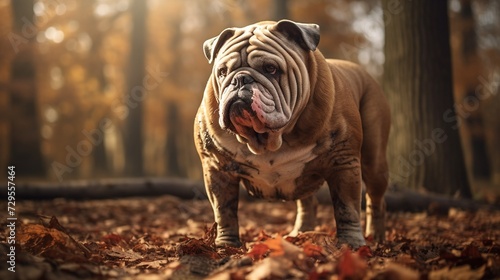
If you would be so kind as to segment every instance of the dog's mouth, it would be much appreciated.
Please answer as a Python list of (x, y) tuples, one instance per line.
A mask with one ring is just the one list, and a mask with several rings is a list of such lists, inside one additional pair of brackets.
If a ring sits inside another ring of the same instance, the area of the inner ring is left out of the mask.
[(246, 100), (238, 99), (227, 105), (227, 111), (224, 115), (225, 121), (228, 125), (228, 129), (235, 133), (239, 142), (245, 144), (252, 142), (260, 146), (266, 146), (268, 137), (268, 130), (265, 125), (256, 115), (256, 112), (251, 109), (251, 105)]
[(259, 113), (252, 109), (252, 100), (239, 98), (237, 97), (226, 103), (221, 112), (220, 119), (219, 119), (221, 127), (235, 133), (238, 141), (243, 144), (246, 144), (251, 151), (256, 154), (260, 154), (266, 151), (276, 151), (281, 145), (281, 134), (278, 129), (268, 127), (257, 115)]

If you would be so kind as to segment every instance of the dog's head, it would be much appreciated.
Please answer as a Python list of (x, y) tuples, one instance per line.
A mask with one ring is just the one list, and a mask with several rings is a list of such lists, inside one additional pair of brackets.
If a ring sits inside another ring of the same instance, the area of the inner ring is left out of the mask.
[(218, 36), (208, 40), (204, 44), (204, 52), (209, 62), (213, 64), (213, 86), (219, 108), (219, 124), (222, 129), (228, 130), (235, 134), (239, 142), (246, 144), (253, 153), (258, 154), (268, 151), (276, 151), (281, 147), (283, 131), (293, 125), (301, 111), (307, 103), (310, 95), (310, 80), (307, 65), (308, 54), (316, 49), (319, 42), (319, 26), (315, 24), (296, 23), (288, 20), (282, 20), (278, 22), (262, 22), (242, 28), (227, 28)]

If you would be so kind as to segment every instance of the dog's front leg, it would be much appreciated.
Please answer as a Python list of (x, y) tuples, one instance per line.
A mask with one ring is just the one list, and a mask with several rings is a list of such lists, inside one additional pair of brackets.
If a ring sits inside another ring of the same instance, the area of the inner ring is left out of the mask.
[(224, 246), (240, 247), (238, 216), (237, 217), (238, 206), (239, 184), (238, 178), (232, 175), (228, 172), (221, 171), (219, 167), (205, 160), (203, 167), (205, 185), (208, 197), (210, 201), (214, 214), (215, 220), (217, 224), (217, 237), (215, 242), (217, 247)]
[(338, 244), (348, 244), (354, 248), (357, 248), (366, 244), (362, 231), (360, 223), (361, 199), (361, 172), (360, 167), (353, 167), (351, 168), (342, 168), (332, 172), (331, 177), (327, 180), (328, 182), (333, 204), (337, 230)]

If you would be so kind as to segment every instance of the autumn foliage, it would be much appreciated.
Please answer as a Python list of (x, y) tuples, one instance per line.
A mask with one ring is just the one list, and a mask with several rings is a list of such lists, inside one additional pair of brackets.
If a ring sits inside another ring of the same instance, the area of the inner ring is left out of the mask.
[[(500, 215), (495, 212), (480, 211), (473, 213), (452, 209), (447, 215), (428, 213), (411, 213), (389, 214), (387, 226), (387, 241), (381, 245), (368, 240), (368, 245), (355, 250), (336, 244), (334, 224), (330, 207), (320, 206), (319, 224), (315, 231), (302, 233), (295, 237), (285, 236), (292, 226), (294, 207), (293, 203), (242, 202), (240, 206), (241, 222), (241, 238), (244, 244), (241, 248), (216, 248), (214, 243), (216, 231), (209, 203), (205, 201), (184, 201), (168, 196), (154, 198), (138, 198), (76, 202), (68, 201), (22, 202), (22, 210), (32, 214), (24, 216), (18, 235), (18, 271), (20, 275), (35, 274), (58, 275), (80, 279), (94, 279), (100, 277), (127, 277), (155, 279), (282, 279), (486, 279), (500, 277), (500, 255), (499, 232)], [(188, 212), (180, 209), (195, 209)]]

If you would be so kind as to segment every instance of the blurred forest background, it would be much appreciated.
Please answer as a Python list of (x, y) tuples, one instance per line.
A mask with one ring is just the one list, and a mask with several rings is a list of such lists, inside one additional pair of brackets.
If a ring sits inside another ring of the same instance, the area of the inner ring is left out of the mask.
[[(378, 80), (383, 80), (384, 48), (384, 30), (383, 9), (379, 1), (365, 0), (273, 0), (213, 0), (87, 0), (0, 0), (0, 170), (6, 170), (6, 165), (15, 164), (18, 179), (56, 181), (79, 179), (142, 176), (183, 177), (198, 180), (202, 178), (201, 166), (193, 144), (193, 119), (200, 102), (211, 67), (203, 55), (202, 42), (217, 35), (226, 27), (247, 25), (260, 20), (287, 18), (302, 22), (314, 22), (321, 26), (320, 49), (325, 56), (353, 61), (361, 64)], [(500, 187), (500, 120), (499, 116), (500, 104), (500, 2), (495, 0), (449, 0), (449, 11), (455, 103), (458, 116), (461, 120), (460, 131), (467, 171), (473, 188), (482, 185)], [(484, 89), (491, 92), (487, 98), (477, 98)]]

